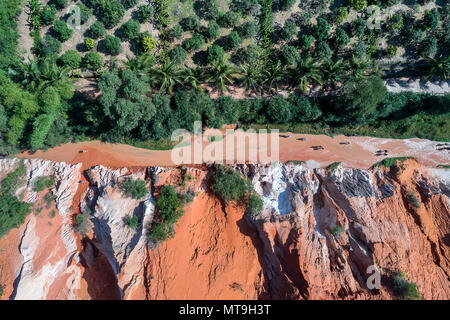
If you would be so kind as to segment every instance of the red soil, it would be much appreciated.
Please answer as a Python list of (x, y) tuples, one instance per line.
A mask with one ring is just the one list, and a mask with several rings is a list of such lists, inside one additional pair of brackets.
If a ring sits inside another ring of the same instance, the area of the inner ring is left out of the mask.
[[(333, 162), (338, 161), (349, 167), (366, 169), (376, 162), (386, 157), (413, 156), (423, 165), (434, 167), (439, 164), (448, 164), (449, 160), (448, 150), (436, 150), (436, 142), (419, 139), (388, 139), (364, 137), (355, 137), (315, 135), (291, 134), (291, 137), (279, 137), (279, 160), (284, 162), (290, 160), (301, 160), (306, 161), (311, 160), (318, 163), (310, 163), (311, 166), (325, 166)], [(83, 169), (100, 164), (109, 167), (135, 167), (158, 166), (172, 166), (177, 165), (171, 159), (172, 150), (158, 151), (138, 148), (123, 144), (113, 144), (96, 141), (69, 143), (44, 151), (38, 151), (34, 153), (24, 152), (18, 157), (31, 158), (41, 158), (56, 161), (62, 161), (72, 163), (83, 163)], [(375, 156), (375, 150), (388, 150), (388, 156)], [(325, 150), (314, 150), (311, 146), (323, 146)], [(300, 137), (307, 138), (305, 142), (296, 139)], [(225, 139), (212, 143), (216, 144), (224, 143)], [(205, 142), (202, 149), (211, 144), (210, 142)], [(185, 150), (192, 148), (192, 144), (182, 149)], [(348, 140), (350, 144), (339, 144)], [(80, 153), (81, 150), (88, 150), (84, 153)]]

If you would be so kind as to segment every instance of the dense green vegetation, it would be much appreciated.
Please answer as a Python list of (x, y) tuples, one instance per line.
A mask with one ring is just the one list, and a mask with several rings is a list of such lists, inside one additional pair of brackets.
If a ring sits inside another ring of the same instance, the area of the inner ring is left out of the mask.
[(42, 191), (47, 188), (49, 188), (53, 186), (55, 182), (55, 177), (53, 176), (39, 176), (35, 181), (33, 187), (36, 192), (38, 192)]
[(252, 187), (249, 182), (243, 178), (242, 174), (228, 167), (224, 166), (217, 166), (213, 179), (213, 183), (211, 184), (211, 188), (222, 201), (227, 204), (231, 201), (239, 201), (243, 199), (247, 192)]
[(213, 179), (210, 187), (214, 192), (223, 202), (226, 206), (231, 201), (239, 202), (244, 205), (246, 209), (246, 213), (252, 216), (256, 216), (261, 213), (263, 206), (262, 199), (256, 194), (250, 181), (238, 171), (234, 170), (230, 167), (220, 165), (215, 168)]
[(17, 169), (7, 175), (0, 183), (0, 238), (7, 234), (11, 229), (19, 227), (24, 222), (26, 217), (30, 212), (31, 204), (20, 201), (15, 195), (16, 189), (19, 187), (23, 180), (23, 176), (25, 173), (25, 167), (21, 164)]
[(135, 199), (140, 199), (145, 196), (148, 192), (145, 180), (139, 180), (141, 179), (134, 180), (130, 178), (128, 178), (121, 184), (121, 188), (126, 195)]
[(133, 229), (137, 229), (137, 228), (139, 225), (139, 219), (136, 215), (132, 215), (134, 216), (127, 218), (127, 221), (126, 219), (125, 223), (129, 228)]
[[(134, 1), (108, 1), (90, 0), (55, 2), (42, 6), (38, 0), (24, 1), (11, 1), (0, 9), (1, 46), (0, 57), (0, 142), (2, 154), (12, 154), (24, 149), (44, 149), (70, 140), (77, 141), (91, 137), (116, 142), (150, 145), (166, 140), (175, 128), (192, 129), (193, 120), (202, 120), (205, 126), (216, 127), (229, 123), (236, 123), (245, 128), (275, 128), (297, 132), (334, 134), (345, 133), (402, 138), (417, 137), (448, 141), (450, 129), (449, 96), (436, 96), (407, 93), (395, 94), (387, 93), (380, 79), (390, 76), (411, 75), (423, 75), (424, 79), (448, 79), (450, 67), (447, 30), (449, 6), (436, 5), (436, 9), (426, 11), (419, 5), (417, 14), (407, 10), (393, 13), (381, 22), (381, 30), (368, 29), (366, 21), (371, 17), (362, 9), (360, 18), (354, 20), (352, 11), (362, 5), (357, 1), (348, 5), (325, 3), (287, 15), (287, 20), (277, 26), (279, 16), (283, 11), (295, 9), (290, 1), (229, 0), (224, 7), (213, 0), (183, 3), (181, 13), (175, 16), (173, 2), (157, 1), (153, 6), (141, 5)], [(17, 36), (15, 18), (19, 12), (19, 4), (32, 6), (34, 44), (32, 61), (22, 61), (17, 54)], [(81, 10), (85, 38), (77, 45), (70, 44), (73, 38), (67, 16), (61, 16), (62, 10), (76, 2)], [(223, 93), (231, 86), (240, 86), (258, 95), (268, 93), (272, 98), (234, 99), (225, 96), (213, 101), (201, 84)], [(73, 82), (86, 73), (94, 76), (102, 93), (95, 101), (80, 94), (74, 94)], [(386, 66), (388, 60), (377, 46), (380, 41), (389, 45), (389, 55), (402, 51), (409, 62)], [(161, 30), (161, 38), (158, 44), (145, 29), (154, 21)], [(282, 89), (292, 93), (287, 99), (276, 93)], [(124, 51), (128, 46), (133, 53), (125, 60)], [(123, 18), (127, 9), (132, 13), (131, 20)], [(380, 6), (386, 11), (391, 4), (383, 1)], [(317, 92), (313, 97), (307, 97), (312, 88)]]

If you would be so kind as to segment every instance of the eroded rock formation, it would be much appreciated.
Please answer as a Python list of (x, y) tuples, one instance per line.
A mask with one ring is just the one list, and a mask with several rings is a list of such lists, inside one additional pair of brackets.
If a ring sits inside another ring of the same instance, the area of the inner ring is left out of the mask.
[[(0, 284), (4, 285), (3, 299), (387, 299), (396, 298), (390, 283), (390, 273), (402, 271), (408, 280), (414, 282), (425, 299), (449, 299), (450, 176), (448, 170), (426, 168), (411, 159), (395, 167), (364, 170), (339, 167), (333, 170), (321, 169), (310, 170), (303, 165), (241, 165), (235, 167), (249, 178), (264, 203), (263, 211), (256, 217), (246, 216), (242, 207), (235, 203), (226, 206), (208, 189), (212, 168), (109, 168), (97, 166), (81, 173), (81, 166), (40, 160), (25, 160), (26, 176), (22, 187), (16, 193), (20, 199), (33, 204), (33, 211), (21, 227), (12, 230), (0, 240)], [(175, 226), (175, 237), (161, 244), (151, 241), (148, 234), (157, 210), (155, 203), (160, 187), (166, 184), (174, 186), (177, 192), (194, 195), (194, 200), (185, 206), (183, 216)], [(130, 176), (147, 180), (148, 194), (138, 201), (126, 196), (119, 187), (121, 182)], [(89, 214), (94, 228), (83, 238), (74, 230), (75, 216), (81, 213)], [(55, 188), (36, 193), (32, 186), (37, 176), (56, 175)], [(0, 179), (19, 166), (19, 159), (0, 159)], [(375, 268), (381, 272), (381, 288), (369, 289), (366, 283)], [(126, 220), (134, 215), (138, 216), (140, 224), (136, 229), (126, 226)], [(48, 192), (55, 194), (55, 201), (46, 205), (43, 199)], [(82, 174), (89, 179), (89, 186), (79, 187)], [(52, 210), (57, 212), (56, 217), (49, 217)], [(420, 202), (412, 203), (413, 196)]]

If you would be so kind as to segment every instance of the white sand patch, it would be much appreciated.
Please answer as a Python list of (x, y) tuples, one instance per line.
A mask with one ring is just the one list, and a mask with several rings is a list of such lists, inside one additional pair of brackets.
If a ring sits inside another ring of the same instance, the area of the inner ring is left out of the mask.
[(450, 93), (449, 81), (443, 82), (439, 81), (435, 81), (421, 82), (420, 79), (388, 79), (385, 84), (388, 92), (398, 93), (401, 92), (409, 91), (417, 93), (424, 93), (443, 94)]
[(322, 163), (319, 162), (314, 160), (308, 160), (305, 162), (305, 166), (312, 171), (313, 170), (317, 168), (321, 168), (322, 167)]
[(430, 175), (439, 179), (445, 181), (445, 184), (450, 185), (450, 169), (438, 168), (429, 168), (428, 171)]

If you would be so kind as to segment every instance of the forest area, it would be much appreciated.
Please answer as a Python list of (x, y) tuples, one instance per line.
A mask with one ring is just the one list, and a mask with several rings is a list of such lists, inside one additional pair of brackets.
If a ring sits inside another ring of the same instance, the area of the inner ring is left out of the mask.
[[(38, 0), (3, 0), (0, 12), (0, 140), (2, 155), (10, 155), (25, 150), (45, 149), (66, 142), (93, 139), (147, 146), (162, 145), (174, 130), (180, 128), (192, 129), (193, 121), (202, 120), (205, 127), (219, 128), (225, 124), (235, 124), (243, 128), (278, 128), (284, 131), (333, 134), (350, 134), (397, 138), (416, 137), (449, 142), (450, 122), (450, 96), (410, 93), (388, 93), (382, 80), (397, 74), (407, 74), (427, 80), (448, 81), (450, 68), (449, 45), (450, 5), (434, 1), (376, 1), (350, 0), (345, 2), (321, 0), (308, 1), (308, 12), (299, 11), (297, 0), (236, 0), (226, 1), (210, 0), (192, 1), (84, 0), (80, 1), (52, 0), (45, 4)], [(16, 20), (24, 9), (29, 13), (32, 59), (22, 58)], [(366, 12), (370, 4), (377, 4), (383, 9), (399, 6), (403, 11), (395, 11), (382, 22), (380, 30), (367, 29), (366, 22), (372, 17)], [(100, 94), (94, 99), (85, 96), (75, 85), (82, 78), (94, 82)], [(69, 26), (71, 15), (64, 12), (72, 5), (78, 6), (83, 34)], [(386, 57), (395, 56), (401, 52), (409, 63), (382, 64)], [(241, 86), (249, 96), (232, 98), (226, 91)], [(384, 48), (378, 44), (384, 41), (392, 44)], [(212, 92), (218, 92), (218, 98), (212, 98)]]

